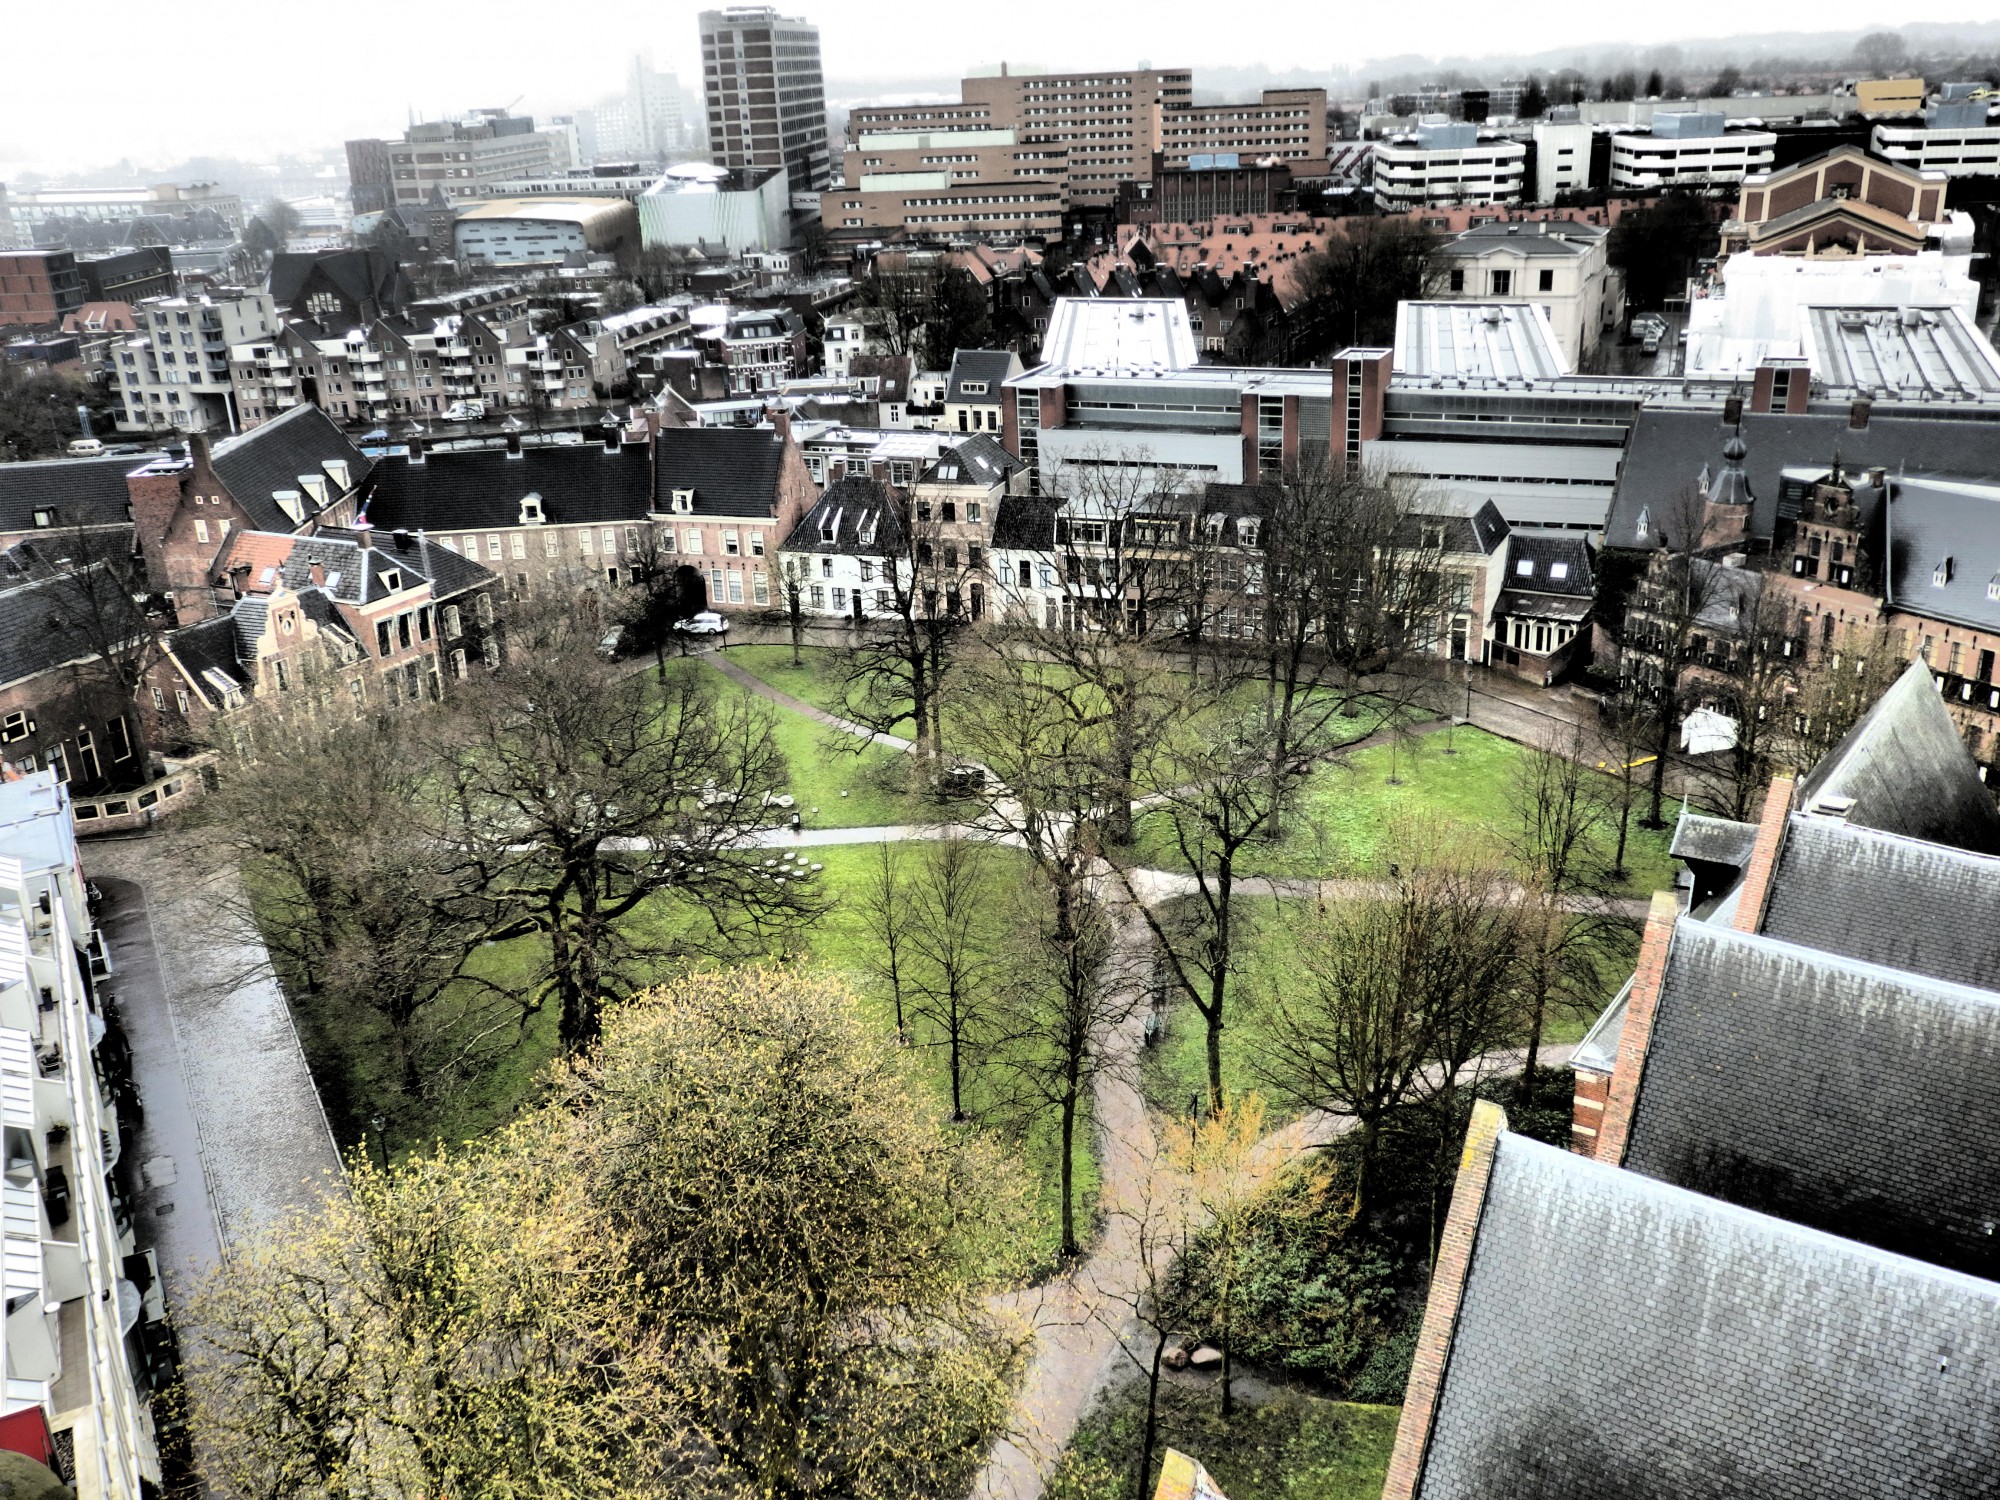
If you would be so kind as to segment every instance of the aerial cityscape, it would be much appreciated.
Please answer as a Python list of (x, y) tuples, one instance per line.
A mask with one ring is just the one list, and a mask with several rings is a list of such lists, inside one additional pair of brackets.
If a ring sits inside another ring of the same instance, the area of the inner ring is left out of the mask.
[(42, 1500), (668, 1500), (1957, 1500), (2000, 1490), (2000, 21), (1834, 7), (1616, 15), (1213, 15), (1022, 8), (938, 27), (878, 6), (600, 7), (572, 18), (358, 5), (332, 28), (277, 9), (171, 27), (120, 0), (90, 102), (54, 63), (75, 19), (0, 17), (11, 85), (0, 93), (0, 1361), (0, 1494)]

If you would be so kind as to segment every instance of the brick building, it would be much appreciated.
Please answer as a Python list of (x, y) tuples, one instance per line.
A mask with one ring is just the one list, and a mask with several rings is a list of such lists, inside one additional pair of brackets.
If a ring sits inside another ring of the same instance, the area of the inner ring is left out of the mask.
[(79, 310), (88, 297), (74, 254), (67, 249), (0, 250), (0, 325), (59, 326), (67, 315)]

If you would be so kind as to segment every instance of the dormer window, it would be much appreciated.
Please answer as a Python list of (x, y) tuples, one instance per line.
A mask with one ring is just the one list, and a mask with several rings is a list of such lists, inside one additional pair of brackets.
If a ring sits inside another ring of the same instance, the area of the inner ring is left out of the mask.
[(1946, 554), (1937, 564), (1933, 571), (1932, 582), (1934, 587), (1942, 588), (1951, 583), (1955, 574), (1955, 557)]
[(387, 569), (380, 576), (381, 582), (385, 591), (391, 593), (399, 591), (403, 587), (400, 571), (396, 569)]
[(34, 509), (32, 516), (34, 526), (38, 528), (49, 528), (55, 526), (57, 519), (57, 511), (52, 507), (43, 507)]
[(983, 396), (987, 394), (988, 387), (986, 382), (966, 380), (961, 383), (961, 393), (968, 396)]
[(1241, 547), (1254, 549), (1258, 546), (1260, 527), (1259, 519), (1254, 518), (1239, 518), (1236, 526), (1238, 543)]
[(1987, 587), (1987, 599), (1994, 601), (2000, 601), (2000, 573), (1996, 573), (1989, 580)]
[(671, 502), (674, 513), (681, 514), (688, 514), (692, 512), (694, 495), (693, 489), (675, 489), (672, 494)]
[(1527, 577), (1532, 577), (1534, 572), (1534, 564), (1532, 559), (1528, 558), (1517, 559), (1516, 568), (1516, 576)]
[(543, 511), (542, 500), (538, 492), (529, 492), (520, 499), (518, 525), (542, 525), (546, 519)]

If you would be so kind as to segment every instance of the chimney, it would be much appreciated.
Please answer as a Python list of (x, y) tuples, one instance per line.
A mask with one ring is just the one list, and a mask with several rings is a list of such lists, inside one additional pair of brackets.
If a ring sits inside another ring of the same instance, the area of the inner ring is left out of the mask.
[(1740, 425), (1743, 413), (1743, 398), (1739, 395), (1733, 394), (1725, 399), (1722, 420), (1725, 425)]
[(411, 550), (412, 542), (411, 534), (406, 528), (395, 528), (392, 532), (392, 539), (396, 552), (407, 552)]
[(413, 436), (407, 444), (408, 464), (419, 467), (425, 463), (427, 447), (425, 438), (418, 436)]
[(372, 533), (373, 528), (366, 515), (362, 514), (357, 516), (351, 528), (355, 534), (358, 544), (362, 551), (371, 551), (373, 547)]
[(316, 560), (309, 563), (309, 576), (311, 584), (316, 587), (324, 587), (326, 576), (324, 564)]
[(782, 441), (790, 442), (791, 434), (791, 421), (789, 411), (782, 407), (774, 406), (767, 408), (767, 414), (775, 431)]
[(1871, 409), (1871, 401), (1865, 397), (1853, 401), (1850, 408), (1849, 427), (1853, 430), (1865, 430), (1868, 425)]
[(1755, 842), (1737, 894), (1737, 906), (1732, 926), (1738, 931), (1754, 934), (1760, 930), (1769, 893), (1782, 845), (1796, 785), (1793, 774), (1786, 772), (1774, 777), (1765, 797)]
[(1871, 487), (1881, 490), (1886, 490), (1887, 471), (1885, 467), (1871, 467), (1867, 472), (1868, 483)]
[(507, 455), (511, 458), (519, 458), (522, 453), (522, 446), (521, 435), (517, 432), (510, 432), (505, 435), (505, 446)]
[(604, 451), (609, 454), (615, 454), (620, 451), (622, 434), (620, 429), (615, 423), (604, 427)]

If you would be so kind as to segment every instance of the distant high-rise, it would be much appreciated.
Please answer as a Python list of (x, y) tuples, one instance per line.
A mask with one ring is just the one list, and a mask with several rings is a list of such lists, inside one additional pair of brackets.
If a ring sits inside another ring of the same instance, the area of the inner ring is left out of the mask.
[(710, 154), (716, 165), (746, 170), (786, 168), (792, 192), (815, 192), (828, 185), (830, 166), (818, 27), (761, 6), (702, 12), (699, 19), (702, 45), (704, 97)]
[(674, 74), (655, 71), (647, 57), (634, 57), (626, 93), (599, 103), (594, 113), (596, 131), (592, 160), (662, 161), (676, 156), (686, 144), (680, 85)]

